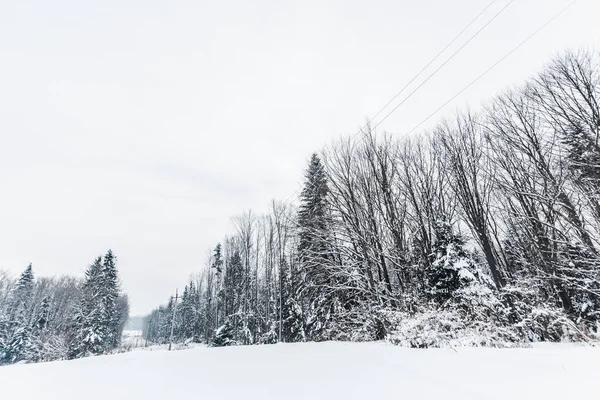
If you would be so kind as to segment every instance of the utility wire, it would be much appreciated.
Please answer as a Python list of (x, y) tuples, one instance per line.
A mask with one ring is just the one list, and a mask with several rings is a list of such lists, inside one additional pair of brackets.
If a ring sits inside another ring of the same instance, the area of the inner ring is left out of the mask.
[(479, 80), (488, 73), (512, 54), (546, 27), (559, 17), (579, 0), (574, 0), (539, 27), (527, 37), (488, 68), (482, 73), (453, 96), (414, 127), (403, 136), (409, 135), (430, 119), (433, 116), (455, 99)]
[(440, 55), (446, 51), (455, 41), (483, 15), (497, 0), (493, 0), (476, 16), (443, 48), (401, 89), (374, 115), (372, 116), (358, 132), (361, 132), (371, 122), (376, 118), (398, 97), (406, 90), (408, 86), (414, 82), (426, 69), (438, 59)]
[[(372, 117), (350, 138), (356, 137), (359, 134), (397, 98), (432, 64), (466, 31), (498, 0), (493, 0), (485, 7), (449, 42), (397, 93)], [(441, 65), (431, 74), (414, 90), (382, 120), (375, 126), (377, 126), (386, 119), (393, 112), (398, 108), (434, 75), (442, 68), (453, 58), (471, 41), (496, 18), (511, 4), (516, 0), (511, 0), (482, 27), (473, 35)], [(282, 202), (285, 204), (289, 202), (301, 189), (301, 185), (299, 185), (297, 189), (287, 198)]]
[(401, 106), (417, 91), (424, 85), (441, 69), (450, 61), (481, 32), (516, 0), (511, 0), (501, 9), (485, 24), (477, 31), (460, 47), (443, 63), (435, 70), (402, 101), (397, 105), (381, 120), (373, 127), (374, 130)]

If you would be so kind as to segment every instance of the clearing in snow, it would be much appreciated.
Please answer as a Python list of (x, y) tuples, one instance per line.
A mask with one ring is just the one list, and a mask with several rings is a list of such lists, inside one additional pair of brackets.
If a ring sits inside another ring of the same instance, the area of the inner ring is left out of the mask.
[(484, 348), (437, 349), (420, 350), (403, 348), (383, 343), (360, 343), (324, 342), (217, 348), (200, 347), (170, 352), (163, 350), (140, 350), (122, 354), (36, 364), (0, 367), (0, 386), (3, 399), (20, 399), (102, 400), (111, 399), (250, 399), (273, 400), (296, 399), (437, 399), (484, 400), (488, 399), (533, 400), (600, 398), (598, 383), (600, 379), (600, 348), (582, 345), (560, 344), (539, 345), (533, 348), (500, 349)]

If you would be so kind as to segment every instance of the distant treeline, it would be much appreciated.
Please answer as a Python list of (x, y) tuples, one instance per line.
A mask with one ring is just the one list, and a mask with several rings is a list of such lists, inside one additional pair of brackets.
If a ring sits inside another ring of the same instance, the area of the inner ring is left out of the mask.
[(121, 292), (116, 267), (116, 258), (110, 249), (104, 256), (98, 257), (86, 271), (84, 279), (68, 277), (34, 279), (33, 266), (29, 265), (17, 280), (12, 280), (5, 274), (0, 273), (0, 365), (24, 361), (30, 362), (69, 359), (109, 352), (119, 346), (123, 327), (128, 318), (129, 308), (127, 296)]

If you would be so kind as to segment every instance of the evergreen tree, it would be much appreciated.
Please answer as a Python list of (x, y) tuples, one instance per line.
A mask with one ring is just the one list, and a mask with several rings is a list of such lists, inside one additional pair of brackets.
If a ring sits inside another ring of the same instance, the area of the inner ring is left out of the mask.
[(9, 321), (4, 315), (0, 314), (0, 364), (7, 362), (6, 356), (7, 346), (10, 338), (9, 335)]
[(36, 345), (32, 335), (31, 328), (27, 325), (21, 325), (15, 329), (10, 339), (3, 350), (4, 356), (2, 363), (15, 363), (21, 361), (37, 361), (39, 358), (39, 349)]
[(460, 236), (453, 233), (451, 225), (445, 221), (437, 221), (434, 226), (435, 240), (433, 248), (432, 261), (426, 271), (426, 276), (431, 298), (440, 304), (443, 303), (452, 297), (453, 293), (461, 287), (460, 272), (464, 265), (463, 260), (467, 258), (463, 247), (465, 243)]
[(434, 225), (435, 237), (433, 260), (426, 270), (426, 278), (428, 285), (430, 298), (439, 305), (456, 309), (471, 317), (478, 318), (485, 314), (489, 315), (503, 307), (493, 290), (494, 284), (490, 277), (484, 274), (472, 256), (464, 250), (464, 241), (461, 236), (454, 233), (450, 224), (445, 221), (437, 221)]
[(212, 268), (214, 268), (215, 269), (217, 274), (221, 274), (223, 265), (222, 250), (221, 244), (219, 242), (215, 248), (214, 250)]
[(98, 257), (85, 273), (85, 281), (82, 287), (82, 298), (78, 316), (75, 322), (77, 325), (75, 328), (76, 332), (74, 340), (69, 351), (69, 358), (76, 358), (91, 355), (101, 354), (104, 351), (106, 339), (108, 335), (106, 324), (106, 313), (105, 313), (101, 287), (102, 283), (102, 257)]
[(50, 300), (48, 296), (44, 297), (40, 306), (38, 310), (34, 325), (35, 328), (40, 331), (44, 331), (48, 326), (50, 315), (49, 316), (50, 308)]
[(311, 156), (310, 163), (305, 175), (306, 179), (300, 198), (301, 203), (298, 213), (299, 239), (299, 250), (301, 262), (312, 264), (316, 264), (327, 258), (328, 253), (327, 249), (329, 209), (327, 197), (328, 197), (329, 191), (326, 174), (320, 159), (316, 153)]
[(103, 323), (106, 334), (104, 341), (104, 346), (107, 351), (117, 347), (120, 341), (119, 322), (119, 316), (117, 312), (117, 299), (119, 295), (119, 286), (116, 265), (116, 258), (110, 249), (104, 257), (100, 281), (99, 291), (102, 304), (101, 306), (104, 312), (103, 319)]
[(20, 276), (11, 294), (9, 311), (11, 315), (5, 325), (6, 333), (4, 334), (3, 347), (0, 351), (4, 355), (0, 363), (13, 363), (21, 361), (36, 361), (38, 356), (32, 335), (30, 324), (30, 318), (31, 306), (34, 284), (34, 276), (31, 263)]
[(102, 354), (118, 346), (124, 321), (127, 317), (128, 305), (121, 299), (118, 310), (119, 290), (118, 279), (116, 267), (116, 258), (110, 249), (103, 258), (99, 256), (85, 273), (85, 281), (82, 287), (82, 298), (78, 316), (75, 322), (75, 336), (69, 352), (69, 358), (75, 358), (90, 355)]
[(239, 250), (235, 250), (229, 259), (225, 273), (224, 281), (226, 302), (226, 315), (231, 319), (230, 323), (237, 338), (241, 331), (241, 326), (240, 322), (243, 320), (244, 284), (245, 277), (244, 274), (244, 268)]
[[(331, 255), (331, 247), (330, 220), (328, 198), (329, 191), (326, 173), (319, 157), (315, 152), (311, 158), (306, 174), (306, 180), (300, 196), (300, 205), (298, 215), (299, 242), (298, 249), (301, 275), (298, 287), (299, 292), (295, 297), (303, 299), (302, 310), (304, 317), (304, 329), (311, 339), (316, 339), (331, 317), (331, 305), (335, 303), (335, 293), (321, 290), (325, 287), (335, 287), (332, 272), (333, 257)], [(297, 315), (298, 311), (293, 304), (289, 304), (290, 309)]]
[(194, 327), (196, 322), (194, 317), (196, 313), (194, 302), (195, 290), (193, 280), (187, 285), (185, 287), (181, 299), (181, 303), (178, 309), (178, 313), (180, 316), (180, 320), (181, 326), (179, 330), (179, 338), (184, 341), (194, 338)]
[(23, 324), (28, 317), (29, 307), (30, 309), (34, 283), (34, 276), (31, 263), (22, 273), (16, 284), (11, 295), (10, 309), (13, 321)]
[(234, 330), (229, 320), (226, 320), (225, 324), (218, 328), (215, 333), (214, 337), (211, 343), (211, 346), (216, 347), (220, 347), (227, 346), (236, 345), (236, 341), (234, 339)]
[(282, 331), (282, 336), (281, 340), (284, 342), (295, 342), (302, 341), (306, 339), (302, 309), (301, 303), (297, 299), (298, 290), (294, 285), (294, 281), (291, 276), (289, 269), (285, 262), (282, 272), (282, 288), (283, 301), (281, 307)]

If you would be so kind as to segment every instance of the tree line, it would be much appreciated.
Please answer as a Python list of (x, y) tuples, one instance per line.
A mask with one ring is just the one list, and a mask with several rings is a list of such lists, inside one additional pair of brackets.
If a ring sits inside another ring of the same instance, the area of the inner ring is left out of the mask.
[(189, 281), (178, 304), (172, 300), (153, 311), (145, 320), (144, 334), (150, 342), (166, 343), (173, 328), (175, 340), (211, 343), (215, 345), (267, 343), (312, 340), (371, 340), (387, 338), (393, 342), (416, 347), (461, 343), (478, 345), (534, 341), (589, 340), (597, 337), (600, 324), (600, 146), (600, 67), (597, 54), (584, 51), (567, 53), (551, 61), (542, 71), (519, 87), (504, 91), (475, 111), (463, 111), (439, 123), (437, 127), (405, 141), (365, 128), (360, 136), (338, 140), (310, 159), (298, 206), (273, 201), (267, 214), (258, 216), (249, 211), (233, 219), (235, 230), (214, 250), (203, 271)]
[(66, 276), (55, 278), (43, 278), (35, 279), (31, 263), (16, 280), (10, 279), (6, 273), (0, 273), (0, 365), (25, 361), (30, 362), (70, 359), (110, 352), (119, 346), (123, 328), (129, 313), (128, 296), (121, 291), (116, 266), (116, 258), (110, 249), (104, 256), (98, 256), (86, 271), (84, 279)]

